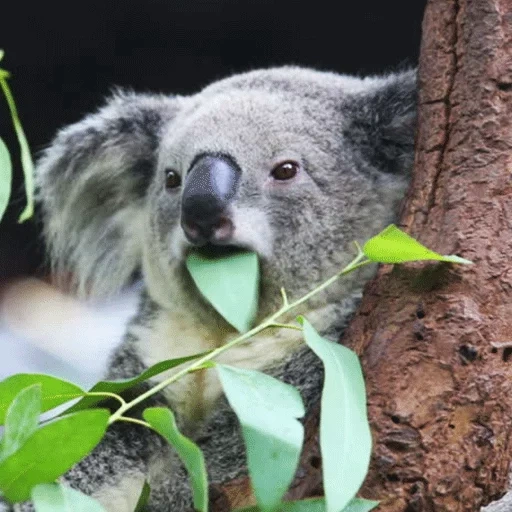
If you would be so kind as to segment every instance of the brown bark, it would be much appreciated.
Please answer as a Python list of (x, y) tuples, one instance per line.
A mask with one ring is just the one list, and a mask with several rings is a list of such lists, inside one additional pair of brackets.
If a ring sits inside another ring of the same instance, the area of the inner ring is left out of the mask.
[[(400, 221), (405, 230), (427, 245), (444, 254), (459, 254), (474, 261), (474, 266), (451, 266), (447, 264), (418, 264), (381, 268), (376, 278), (367, 286), (363, 303), (343, 342), (361, 354), (367, 383), (369, 411), (374, 439), (374, 451), (370, 471), (360, 496), (381, 500), (380, 512), (474, 511), (505, 493), (512, 459), (512, 154), (512, 0), (430, 0), (425, 13), (419, 75), (419, 126), (414, 178)], [(312, 419), (299, 475), (288, 497), (296, 499), (321, 492), (316, 421)], [(250, 502), (247, 480), (225, 487), (230, 502), (238, 506)]]
[(424, 20), (420, 69), (419, 126), (414, 180), (401, 221), (407, 231), (443, 254), (460, 254), (474, 261), (473, 267), (424, 264), (382, 269), (377, 279), (368, 287), (364, 303), (345, 341), (363, 355), (375, 447), (371, 470), (361, 495), (382, 500), (381, 511), (474, 511), (506, 491), (512, 453), (512, 272), (511, 268), (512, 238), (512, 0), (431, 0), (427, 7)]

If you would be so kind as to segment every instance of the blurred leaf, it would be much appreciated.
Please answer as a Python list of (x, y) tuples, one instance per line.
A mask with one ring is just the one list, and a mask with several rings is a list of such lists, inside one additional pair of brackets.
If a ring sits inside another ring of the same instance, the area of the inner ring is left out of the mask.
[(94, 499), (85, 495), (78, 491), (58, 483), (47, 483), (35, 486), (32, 490), (31, 496), (35, 507), (36, 512), (106, 512), (104, 508)]
[(3, 436), (0, 445), (0, 462), (18, 450), (37, 429), (41, 410), (41, 384), (35, 384), (19, 392), (11, 403), (7, 411)]
[(179, 432), (173, 413), (170, 409), (160, 407), (146, 408), (142, 415), (146, 421), (163, 437), (171, 444), (178, 454), (187, 470), (190, 477), (193, 494), (194, 509), (202, 512), (207, 512), (208, 508), (208, 488), (207, 475), (203, 453), (197, 445)]
[(227, 398), (241, 424), (246, 446), (248, 467), (254, 491), (259, 507), (265, 511), (275, 510), (279, 505), (282, 497), (288, 488), (296, 471), (302, 446), (304, 433), (302, 424), (296, 419), (303, 416), (305, 412), (301, 397), (297, 389), (261, 372), (236, 368), (218, 364), (217, 367), (220, 380)]
[(2, 49), (0, 49), (0, 61), (2, 60), (5, 54), (5, 51)]
[(7, 409), (14, 398), (21, 390), (35, 384), (41, 384), (41, 412), (45, 412), (59, 405), (81, 396), (86, 392), (76, 385), (58, 378), (42, 374), (26, 374), (22, 373), (13, 375), (0, 382), (0, 425), (4, 424)]
[(15, 102), (12, 94), (6, 80), (7, 76), (4, 74), (0, 79), (0, 86), (3, 91), (10, 111), (13, 124), (20, 148), (21, 158), (21, 162), (25, 180), (25, 187), (27, 202), (26, 206), (19, 218), (18, 222), (23, 222), (33, 216), (34, 206), (34, 186), (33, 175), (34, 167), (28, 143), (20, 121)]
[(147, 481), (144, 481), (143, 489), (142, 490), (135, 508), (134, 512), (146, 512), (147, 510), (147, 504), (150, 494), (150, 486)]
[(323, 362), (325, 375), (321, 401), (320, 432), (324, 488), (328, 512), (338, 512), (344, 509), (357, 493), (367, 473), (370, 459), (372, 441), (367, 417), (365, 385), (361, 367), (357, 356), (354, 352), (339, 344), (323, 339), (306, 319), (301, 319), (305, 338), (308, 345)]
[[(204, 356), (210, 352), (205, 352), (181, 358), (172, 359), (160, 362), (152, 366), (148, 369), (138, 376), (130, 379), (113, 381), (101, 381), (94, 385), (88, 392), (107, 392), (116, 394), (120, 394), (125, 391), (157, 375), (182, 364)], [(64, 414), (89, 408), (106, 398), (101, 396), (85, 396), (84, 398), (66, 410)]]
[(0, 220), (1, 220), (8, 205), (11, 191), (12, 177), (12, 164), (9, 151), (2, 139), (0, 137)]
[(393, 264), (411, 261), (426, 260), (434, 260), (454, 263), (471, 264), (472, 262), (466, 259), (453, 255), (443, 256), (427, 248), (392, 224), (364, 244), (363, 251), (369, 259), (376, 262)]
[(359, 498), (354, 498), (343, 510), (342, 512), (368, 512), (374, 509), (379, 505), (379, 501), (368, 500)]
[[(325, 498), (311, 498), (298, 501), (286, 502), (282, 503), (277, 510), (277, 512), (325, 512), (326, 510)], [(342, 512), (368, 512), (375, 508), (380, 502), (362, 499), (358, 498), (354, 498)], [(252, 506), (234, 510), (234, 512), (258, 512), (261, 510), (256, 506)]]
[(31, 489), (37, 484), (52, 482), (67, 471), (76, 463), (89, 454), (92, 450), (101, 440), (105, 432), (109, 416), (109, 411), (101, 409), (84, 411), (60, 418), (42, 426), (30, 437), (18, 451), (0, 463), (0, 489), (5, 497), (12, 502), (26, 501), (30, 496)]
[(210, 258), (197, 253), (190, 254), (186, 261), (187, 268), (200, 292), (225, 319), (229, 323), (240, 332), (249, 331), (256, 317), (259, 297), (259, 267), (257, 254), (250, 252), (243, 252), (224, 257)]

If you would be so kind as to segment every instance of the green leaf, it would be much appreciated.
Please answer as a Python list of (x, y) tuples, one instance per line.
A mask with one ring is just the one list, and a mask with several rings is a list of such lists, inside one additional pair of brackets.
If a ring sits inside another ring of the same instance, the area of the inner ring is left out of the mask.
[[(326, 512), (326, 507), (325, 498), (311, 498), (298, 501), (284, 502), (278, 507), (277, 512)], [(354, 498), (342, 512), (369, 512), (377, 506), (380, 502), (367, 500), (359, 498)], [(260, 510), (256, 505), (235, 510), (234, 512), (259, 512)]]
[(357, 356), (354, 352), (339, 344), (323, 339), (306, 319), (301, 318), (306, 343), (323, 362), (325, 374), (321, 402), (320, 429), (320, 443), (322, 458), (324, 488), (328, 512), (339, 512), (353, 499), (360, 487), (367, 473), (371, 454), (371, 435), (367, 417), (365, 385), (361, 367)]
[(368, 500), (360, 498), (354, 498), (343, 510), (342, 512), (369, 512), (375, 508), (379, 505), (379, 501)]
[(172, 445), (185, 465), (190, 477), (193, 495), (194, 508), (201, 512), (207, 512), (208, 508), (208, 488), (207, 475), (203, 453), (197, 445), (179, 432), (173, 413), (170, 409), (160, 407), (146, 408), (142, 415), (146, 421), (162, 436)]
[(8, 408), (6, 416), (4, 433), (0, 445), (0, 461), (4, 460), (18, 450), (32, 435), (36, 430), (38, 426), (39, 416), (41, 412), (41, 384), (36, 384), (24, 389), (18, 393)]
[(0, 426), (4, 423), (7, 410), (14, 397), (23, 389), (32, 385), (37, 384), (41, 384), (41, 413), (50, 410), (57, 406), (76, 398), (84, 395), (86, 392), (76, 385), (61, 379), (47, 375), (41, 374), (16, 374), (7, 378), (0, 382)]
[(195, 253), (190, 254), (186, 261), (186, 266), (196, 285), (202, 294), (223, 317), (229, 323), (240, 332), (244, 332), (250, 329), (257, 314), (259, 291), (259, 267), (257, 254), (250, 252), (242, 252), (224, 257), (212, 258)]
[(144, 481), (143, 489), (142, 490), (136, 505), (134, 512), (146, 512), (147, 510), (147, 504), (150, 494), (150, 487), (147, 481)]
[(0, 488), (5, 498), (12, 502), (26, 501), (30, 496), (31, 489), (37, 484), (52, 482), (67, 471), (76, 463), (89, 454), (100, 441), (104, 435), (109, 417), (109, 411), (101, 409), (80, 412), (57, 419), (39, 428), (24, 444), (19, 450), (0, 463)]
[(34, 184), (33, 175), (34, 167), (28, 143), (20, 120), (12, 93), (8, 85), (6, 79), (9, 73), (4, 72), (0, 77), (0, 86), (3, 91), (10, 111), (13, 124), (20, 148), (21, 158), (21, 162), (25, 180), (25, 187), (27, 202), (26, 206), (19, 218), (19, 223), (29, 219), (33, 215), (34, 207)]
[[(105, 392), (119, 394), (157, 375), (182, 364), (207, 355), (210, 352), (204, 352), (199, 354), (195, 354), (190, 356), (162, 361), (152, 366), (137, 377), (124, 380), (110, 381), (101, 381), (94, 385), (88, 392)], [(64, 412), (66, 414), (89, 408), (106, 398), (105, 396), (86, 396)]]
[(303, 416), (305, 412), (301, 397), (297, 389), (261, 372), (236, 368), (218, 364), (217, 367), (220, 380), (229, 403), (237, 415), (241, 424), (247, 452), (247, 461), (252, 483), (259, 507), (266, 512), (275, 510), (293, 479), (298, 463), (304, 435), (303, 426), (297, 419)]
[(2, 49), (0, 49), (0, 61), (2, 60), (5, 54), (5, 51)]
[(36, 512), (105, 512), (105, 510), (97, 501), (90, 497), (85, 495), (78, 491), (58, 483), (50, 483), (36, 485), (32, 490), (31, 496), (35, 507)]
[(9, 151), (2, 139), (0, 137), (0, 220), (1, 220), (8, 205), (11, 191), (12, 175), (12, 164)]
[(411, 261), (426, 260), (434, 260), (454, 263), (467, 264), (471, 264), (471, 261), (454, 255), (441, 255), (427, 248), (392, 224), (364, 244), (363, 251), (369, 259), (376, 262), (393, 264)]

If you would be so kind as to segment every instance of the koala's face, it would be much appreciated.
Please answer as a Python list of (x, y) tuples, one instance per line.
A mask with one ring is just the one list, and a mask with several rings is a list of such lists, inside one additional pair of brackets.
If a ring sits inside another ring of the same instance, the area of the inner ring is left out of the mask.
[(282, 286), (293, 296), (297, 297), (332, 275), (351, 259), (351, 241), (363, 241), (392, 221), (406, 185), (413, 152), (415, 100), (415, 82), (413, 72), (366, 80), (294, 68), (284, 68), (244, 74), (216, 83), (195, 96), (175, 98), (132, 95), (118, 98), (98, 113), (62, 132), (39, 165), (38, 179), (46, 215), (46, 232), (56, 262), (77, 271), (79, 288), (110, 291), (127, 281), (135, 270), (142, 267), (148, 290), (162, 304), (180, 292), (195, 293), (183, 264), (189, 251), (195, 250), (217, 256), (240, 248), (258, 253), (262, 272), (262, 302), (273, 308)]
[(407, 180), (406, 174), (391, 177), (385, 171), (375, 172), (359, 152), (348, 132), (353, 122), (348, 109), (344, 114), (342, 104), (351, 100), (319, 87), (319, 97), (302, 95), (300, 90), (284, 90), (239, 89), (235, 87), (203, 93), (189, 100), (163, 130), (158, 155), (155, 179), (149, 191), (145, 249), (145, 272), (152, 287), (158, 290), (162, 298), (181, 282), (179, 273), (185, 274), (183, 287), (190, 288), (183, 263), (191, 249), (218, 257), (233, 250), (243, 249), (255, 251), (261, 260), (262, 288), (266, 303), (279, 298), (279, 287), (285, 287), (291, 295), (297, 297), (340, 270), (351, 258), (353, 240), (364, 241), (395, 218), (397, 201), (402, 197)]

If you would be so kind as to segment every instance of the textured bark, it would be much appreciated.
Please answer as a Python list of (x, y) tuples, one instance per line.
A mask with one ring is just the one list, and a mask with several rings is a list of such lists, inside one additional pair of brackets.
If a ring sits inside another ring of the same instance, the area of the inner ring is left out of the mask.
[[(512, 0), (431, 0), (426, 7), (420, 63), (419, 125), (414, 177), (403, 211), (401, 227), (427, 245), (444, 254), (459, 254), (474, 261), (474, 266), (453, 266), (446, 264), (415, 264), (381, 268), (376, 278), (367, 286), (363, 302), (343, 342), (361, 354), (366, 378), (374, 447), (370, 471), (360, 496), (381, 500), (380, 512), (474, 511), (503, 495), (507, 488), (512, 452), (512, 146)], [(298, 478), (288, 496), (295, 499), (321, 492), (316, 422), (312, 420)], [(230, 502), (238, 506), (250, 502), (248, 482), (235, 482), (225, 489)]]
[(369, 393), (369, 408), (375, 444), (371, 470), (361, 495), (382, 500), (381, 511), (472, 511), (505, 493), (512, 457), (512, 270), (510, 263), (512, 248), (512, 0), (431, 0), (426, 8), (420, 64), (419, 126), (414, 180), (401, 221), (407, 231), (443, 254), (459, 254), (474, 261), (473, 267), (424, 264), (382, 269), (377, 279), (368, 287), (364, 302), (345, 341), (362, 354)]

